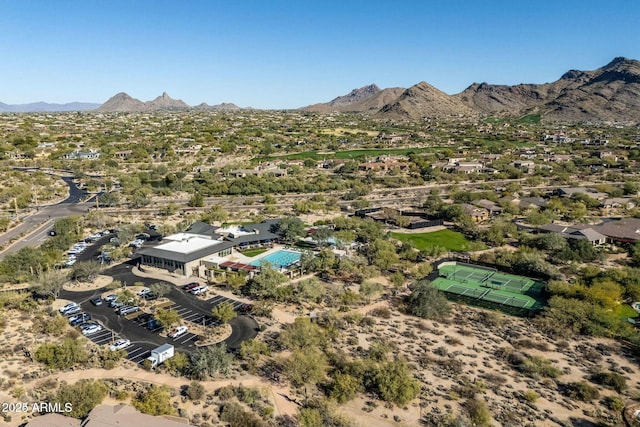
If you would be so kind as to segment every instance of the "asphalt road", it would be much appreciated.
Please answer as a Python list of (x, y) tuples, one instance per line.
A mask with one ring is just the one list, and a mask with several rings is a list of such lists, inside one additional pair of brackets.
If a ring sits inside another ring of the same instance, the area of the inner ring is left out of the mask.
[[(0, 246), (5, 244), (15, 239), (18, 239), (9, 247), (0, 252), (0, 259), (8, 253), (14, 252), (26, 246), (39, 246), (45, 239), (53, 224), (56, 219), (62, 218), (73, 215), (86, 213), (91, 205), (91, 201), (80, 203), (80, 201), (87, 197), (88, 193), (84, 190), (78, 188), (70, 177), (61, 177), (69, 185), (69, 194), (68, 198), (58, 204), (39, 207), (37, 212), (25, 218), (23, 223), (5, 233), (0, 236)], [(33, 233), (22, 238), (18, 237), (28, 233)]]

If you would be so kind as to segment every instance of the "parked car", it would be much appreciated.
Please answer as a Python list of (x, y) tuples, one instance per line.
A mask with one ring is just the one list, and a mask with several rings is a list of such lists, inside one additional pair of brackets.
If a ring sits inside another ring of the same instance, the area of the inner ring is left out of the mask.
[(149, 288), (144, 288), (138, 292), (137, 293), (136, 295), (143, 297), (144, 296), (152, 292), (151, 291)]
[(81, 307), (77, 306), (75, 307), (70, 309), (65, 312), (64, 315), (69, 316), (77, 314), (82, 312), (82, 311)]
[(83, 328), (82, 329), (82, 334), (86, 336), (89, 335), (96, 333), (102, 330), (102, 326), (97, 324), (92, 324), (88, 326)]
[(161, 324), (157, 319), (153, 319), (147, 322), (146, 327), (149, 330), (154, 330), (160, 328), (161, 328)]
[(113, 294), (111, 294), (104, 297), (104, 301), (108, 303), (112, 303), (111, 302), (116, 300), (117, 299), (117, 295)]
[(176, 338), (187, 333), (188, 329), (188, 327), (186, 326), (179, 326), (171, 331), (168, 335), (168, 337), (172, 338)]
[(139, 307), (137, 306), (123, 306), (119, 308), (119, 314), (123, 316), (139, 311)]
[(190, 292), (194, 295), (198, 295), (208, 291), (208, 286), (204, 285), (191, 289)]
[(189, 291), (197, 287), (201, 286), (200, 283), (196, 282), (192, 282), (185, 285), (183, 286), (183, 290)]
[(148, 293), (140, 297), (143, 299), (147, 301), (155, 300), (158, 299), (158, 295), (155, 294), (151, 292), (152, 293)]
[(96, 298), (93, 298), (89, 301), (95, 306), (99, 306), (103, 304), (103, 300), (99, 297), (94, 297)]
[(88, 313), (81, 313), (70, 317), (69, 320), (71, 326), (76, 326), (84, 323), (91, 319), (91, 315)]
[(153, 314), (147, 313), (141, 313), (134, 319), (135, 321), (140, 323), (144, 323), (148, 322), (153, 319)]
[(73, 309), (79, 308), (78, 304), (74, 302), (71, 302), (60, 308), (59, 311), (62, 314), (67, 314), (67, 312)]
[(119, 339), (109, 347), (110, 351), (115, 351), (123, 349), (127, 347), (131, 344), (130, 340), (126, 339)]

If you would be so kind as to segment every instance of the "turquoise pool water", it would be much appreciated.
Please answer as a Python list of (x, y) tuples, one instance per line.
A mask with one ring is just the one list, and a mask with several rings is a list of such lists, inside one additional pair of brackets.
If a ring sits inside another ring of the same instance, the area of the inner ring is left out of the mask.
[(285, 250), (279, 250), (279, 251), (272, 253), (261, 258), (251, 262), (250, 265), (255, 266), (260, 266), (264, 263), (268, 263), (277, 268), (286, 268), (295, 263), (299, 261), (301, 257), (301, 253)]

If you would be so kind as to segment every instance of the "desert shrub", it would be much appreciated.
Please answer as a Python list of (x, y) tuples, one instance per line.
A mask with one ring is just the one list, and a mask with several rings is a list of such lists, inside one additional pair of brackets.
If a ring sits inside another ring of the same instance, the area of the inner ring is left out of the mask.
[(406, 363), (396, 360), (384, 364), (378, 367), (377, 372), (374, 373), (373, 378), (374, 387), (382, 400), (400, 405), (405, 405), (417, 396), (420, 390), (420, 385), (412, 376)]
[(53, 316), (45, 316), (41, 314), (35, 316), (33, 320), (32, 329), (33, 333), (40, 333), (53, 336), (61, 336), (67, 329), (68, 319), (56, 312)]
[(361, 388), (361, 381), (351, 375), (347, 374), (336, 373), (333, 378), (334, 380), (330, 386), (329, 393), (329, 397), (335, 400), (340, 404), (345, 403), (353, 399)]
[(234, 402), (223, 404), (220, 414), (220, 420), (226, 423), (228, 423), (229, 427), (266, 427), (267, 424), (264, 421), (250, 413), (245, 411), (240, 405)]
[(107, 393), (107, 386), (101, 381), (83, 380), (73, 385), (62, 385), (52, 399), (52, 403), (59, 403), (63, 409), (66, 404), (70, 404), (71, 412), (67, 415), (76, 418), (80, 418), (84, 417), (96, 406), (101, 403)]
[(473, 398), (466, 401), (463, 406), (467, 414), (469, 419), (474, 426), (483, 427), (487, 427), (491, 425), (491, 414), (488, 408), (486, 403), (482, 400), (475, 398)]
[(173, 357), (166, 360), (163, 365), (165, 370), (173, 374), (183, 374), (187, 373), (190, 367), (190, 361), (188, 356), (184, 353), (176, 353)]
[(602, 403), (610, 410), (617, 413), (621, 413), (625, 407), (625, 403), (624, 402), (620, 397), (616, 396), (608, 396), (603, 399)]
[(618, 373), (612, 372), (598, 372), (591, 377), (591, 381), (592, 381), (605, 387), (610, 388), (620, 393), (627, 389), (626, 380), (624, 376)]
[(578, 382), (573, 382), (566, 385), (565, 393), (568, 397), (582, 401), (587, 402), (591, 401), (598, 398), (600, 394), (596, 387), (590, 385), (584, 381)]
[(134, 407), (143, 413), (156, 416), (159, 415), (173, 415), (175, 411), (170, 401), (170, 389), (166, 386), (155, 386), (153, 385), (145, 390), (139, 392), (132, 401)]
[(116, 366), (117, 362), (126, 357), (127, 353), (126, 350), (122, 349), (117, 351), (112, 351), (108, 349), (104, 349), (99, 353), (99, 357), (100, 363), (102, 368), (107, 369), (112, 369)]
[(371, 316), (379, 317), (385, 319), (390, 319), (391, 317), (391, 312), (389, 308), (387, 307), (379, 307), (370, 311)]
[(58, 369), (68, 369), (79, 363), (87, 362), (88, 357), (87, 353), (78, 340), (71, 338), (65, 338), (61, 344), (44, 343), (37, 348), (34, 355), (36, 361), (46, 364), (48, 367)]
[(539, 399), (540, 395), (536, 392), (533, 390), (526, 390), (523, 394), (523, 398), (527, 401), (533, 403), (534, 403)]
[(205, 394), (205, 387), (198, 381), (192, 381), (189, 385), (187, 389), (186, 394), (189, 399), (194, 401), (199, 400), (203, 398)]

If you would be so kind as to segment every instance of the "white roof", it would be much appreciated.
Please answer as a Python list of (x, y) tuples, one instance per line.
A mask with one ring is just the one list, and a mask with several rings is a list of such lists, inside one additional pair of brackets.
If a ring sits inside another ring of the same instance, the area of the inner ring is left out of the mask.
[[(179, 253), (184, 254), (188, 254), (205, 248), (212, 247), (221, 243), (221, 241), (204, 238), (200, 236), (192, 235), (185, 233), (180, 233), (176, 235), (169, 236), (171, 241), (157, 246), (154, 248), (156, 249)], [(172, 238), (179, 235), (185, 235), (183, 239), (178, 240)]]

